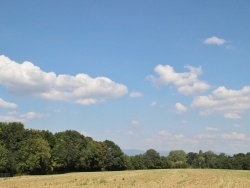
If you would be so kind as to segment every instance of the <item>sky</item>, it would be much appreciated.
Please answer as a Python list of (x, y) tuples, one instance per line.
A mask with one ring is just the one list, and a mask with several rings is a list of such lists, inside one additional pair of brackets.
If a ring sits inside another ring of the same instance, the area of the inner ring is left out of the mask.
[(98, 141), (112, 140), (123, 149), (138, 149), (142, 150), (153, 149), (160, 151), (183, 150), (187, 152), (198, 150), (231, 153), (250, 152), (250, 78), (249, 74), (250, 66), (250, 0), (209, 1), (153, 0), (109, 0), (103, 1), (61, 0), (45, 1), (21, 0), (1, 0), (0, 17), (0, 122), (21, 122), (29, 129), (49, 130), (54, 133), (67, 130), (75, 130)]

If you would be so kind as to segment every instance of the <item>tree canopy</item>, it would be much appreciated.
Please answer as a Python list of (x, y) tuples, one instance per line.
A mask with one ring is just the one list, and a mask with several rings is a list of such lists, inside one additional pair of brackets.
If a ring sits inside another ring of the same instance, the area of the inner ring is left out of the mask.
[(153, 149), (149, 149), (143, 154), (131, 156), (125, 155), (119, 146), (112, 141), (108, 140), (102, 142), (94, 141), (91, 137), (87, 137), (74, 130), (68, 130), (54, 134), (46, 130), (25, 129), (22, 123), (0, 123), (0, 173), (4, 172), (8, 172), (13, 175), (18, 174), (46, 174), (81, 171), (94, 171), (109, 170), (107, 171), (124, 170), (153, 169), (178, 168), (210, 168), (229, 169), (250, 170), (250, 153), (240, 153), (230, 156), (224, 153), (216, 154), (211, 151), (204, 152), (200, 150), (198, 153), (192, 152), (187, 153), (182, 150), (173, 150), (166, 156), (161, 156), (158, 152)]

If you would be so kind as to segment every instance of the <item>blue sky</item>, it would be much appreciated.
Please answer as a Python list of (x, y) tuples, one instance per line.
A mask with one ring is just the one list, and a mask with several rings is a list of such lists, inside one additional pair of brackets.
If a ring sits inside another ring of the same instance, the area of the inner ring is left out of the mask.
[(137, 149), (146, 150), (152, 148), (160, 151), (178, 149), (189, 151), (209, 150), (228, 153), (249, 152), (250, 132), (250, 81), (249, 77), (250, 63), (250, 23), (250, 4), (249, 0), (235, 1), (231, 0), (225, 1), (173, 1), (169, 0), (161, 1), (79, 1), (56, 0), (50, 1), (12, 0), (1, 2), (0, 21), (0, 121), (6, 122), (17, 121), (23, 122), (27, 128), (42, 129), (57, 132), (71, 129), (101, 141), (108, 139), (113, 141), (124, 149)]

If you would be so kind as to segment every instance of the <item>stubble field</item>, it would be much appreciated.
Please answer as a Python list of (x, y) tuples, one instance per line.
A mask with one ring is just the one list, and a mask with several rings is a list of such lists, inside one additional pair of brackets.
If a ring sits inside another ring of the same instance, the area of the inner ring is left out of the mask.
[(250, 171), (224, 170), (198, 169), (169, 169), (165, 170), (146, 170), (130, 171), (108, 172), (93, 172), (71, 173), (56, 175), (32, 176), (19, 176), (11, 178), (0, 178), (0, 188), (77, 188), (81, 187), (98, 188), (102, 188), (106, 187), (111, 188), (126, 188), (130, 187), (151, 188), (156, 188), (179, 187), (186, 188), (188, 187), (193, 188), (208, 187), (225, 188), (233, 187), (237, 188), (250, 187)]

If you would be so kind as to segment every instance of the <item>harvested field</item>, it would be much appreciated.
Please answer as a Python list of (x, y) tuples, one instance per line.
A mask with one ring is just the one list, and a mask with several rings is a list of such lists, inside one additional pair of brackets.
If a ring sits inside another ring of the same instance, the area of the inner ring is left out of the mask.
[(205, 187), (214, 188), (212, 187), (221, 188), (225, 188), (233, 187), (237, 188), (250, 187), (250, 171), (230, 170), (193, 169), (168, 169), (166, 170), (146, 170), (130, 171), (108, 172), (93, 172), (71, 173), (56, 175), (32, 176), (21, 176), (10, 178), (4, 178), (0, 179), (0, 187), (3, 188), (74, 188), (85, 187), (94, 188), (92, 187), (101, 188), (107, 187), (110, 188), (118, 188), (137, 187), (146, 188), (179, 187), (186, 188)]

